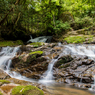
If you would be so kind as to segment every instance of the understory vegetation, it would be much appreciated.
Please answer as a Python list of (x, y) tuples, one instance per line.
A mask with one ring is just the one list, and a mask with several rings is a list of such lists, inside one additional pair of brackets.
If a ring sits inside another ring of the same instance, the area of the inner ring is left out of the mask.
[[(94, 29), (95, 25), (95, 1), (93, 0), (55, 0), (0, 0), (0, 37), (4, 38), (4, 40), (21, 40), (25, 42), (26, 41), (29, 39), (29, 35), (31, 35), (34, 37), (45, 35), (51, 35), (55, 36), (64, 34), (68, 32), (69, 31), (82, 29), (90, 27), (89, 30), (90, 31)], [(37, 47), (37, 46), (38, 45), (34, 46)]]

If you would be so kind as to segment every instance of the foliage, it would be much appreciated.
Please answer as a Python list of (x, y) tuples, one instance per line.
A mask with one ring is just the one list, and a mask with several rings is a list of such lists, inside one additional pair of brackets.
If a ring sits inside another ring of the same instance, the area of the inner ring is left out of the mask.
[[(14, 0), (16, 1), (10, 0), (1, 0), (0, 2), (0, 6), (3, 6), (1, 7), (0, 8), (0, 31), (1, 35), (6, 33), (6, 36), (2, 36), (5, 38), (15, 40), (19, 38), (22, 40), (28, 40), (28, 36), (27, 35), (33, 34), (34, 36), (47, 35), (58, 34), (64, 32), (65, 32), (71, 29), (71, 28), (78, 29), (91, 26), (93, 23), (95, 19), (95, 4), (94, 0), (57, 0)], [(64, 13), (68, 17), (68, 19), (63, 16), (61, 17), (59, 16), (62, 14)], [(70, 17), (72, 20), (72, 24), (70, 19), (69, 19)], [(72, 25), (73, 24), (74, 24), (74, 28)], [(66, 21), (62, 20), (65, 19)]]
[(63, 23), (62, 21), (56, 21), (56, 23), (54, 29), (55, 33), (57, 34), (64, 31), (69, 30), (71, 29), (70, 25), (71, 24), (67, 22)]
[(43, 91), (34, 86), (28, 85), (26, 86), (18, 86), (14, 88), (13, 89), (11, 95), (44, 95)]
[(72, 28), (76, 30), (85, 28), (86, 27), (92, 26), (94, 22), (93, 19), (88, 16), (86, 17), (80, 18), (76, 17), (74, 22), (73, 20), (71, 23), (71, 26), (74, 27)]

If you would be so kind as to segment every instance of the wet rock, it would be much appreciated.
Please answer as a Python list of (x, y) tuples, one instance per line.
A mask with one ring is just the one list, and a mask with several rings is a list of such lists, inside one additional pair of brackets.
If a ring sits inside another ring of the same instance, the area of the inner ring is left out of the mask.
[(12, 62), (12, 66), (11, 66), (13, 71), (16, 71), (20, 73), (20, 74), (29, 78), (39, 79), (42, 73), (43, 73), (47, 70), (48, 64), (49, 63), (47, 58), (42, 56), (38, 54), (39, 55), (35, 54), (37, 55), (30, 55), (28, 54), (24, 56), (20, 59), (19, 57), (13, 59)]
[(87, 59), (83, 60), (82, 59), (82, 64), (85, 65), (87, 65), (94, 64), (94, 60), (89, 59), (85, 60)]
[[(65, 55), (67, 56), (63, 56), (60, 58), (59, 59), (54, 65), (54, 67), (57, 67), (62, 66), (62, 64), (65, 64), (73, 60), (73, 58), (69, 55)], [(62, 67), (67, 67), (68, 66), (64, 66)], [(61, 68), (61, 67), (60, 67), (60, 68)]]
[(6, 79), (10, 78), (10, 76), (2, 70), (0, 68), (0, 79)]

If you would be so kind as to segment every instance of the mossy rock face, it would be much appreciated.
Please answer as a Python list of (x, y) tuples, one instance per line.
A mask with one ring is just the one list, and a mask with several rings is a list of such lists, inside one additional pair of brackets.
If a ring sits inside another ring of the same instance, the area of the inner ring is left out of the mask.
[(32, 61), (36, 60), (36, 58), (41, 56), (43, 53), (43, 51), (33, 51), (35, 52), (30, 52), (29, 55), (29, 57), (28, 57), (26, 62), (24, 63), (30, 63)]
[(11, 46), (23, 45), (23, 42), (20, 40), (16, 40), (18, 41), (0, 41), (0, 47)]
[[(69, 55), (67, 55), (62, 57), (57, 61), (59, 62), (55, 63), (55, 67), (60, 67), (60, 66), (64, 67), (65, 68), (69, 66), (70, 65), (65, 64), (67, 63), (73, 60), (73, 58)], [(65, 65), (66, 66), (62, 66), (64, 63)]]
[(38, 88), (34, 86), (29, 85), (27, 86), (18, 86), (14, 88), (13, 89), (11, 93), (11, 95), (44, 95), (43, 91)]
[(66, 41), (68, 43), (81, 43), (86, 42), (90, 43), (93, 39), (93, 36), (91, 35), (87, 36), (71, 36), (67, 37), (62, 41)]

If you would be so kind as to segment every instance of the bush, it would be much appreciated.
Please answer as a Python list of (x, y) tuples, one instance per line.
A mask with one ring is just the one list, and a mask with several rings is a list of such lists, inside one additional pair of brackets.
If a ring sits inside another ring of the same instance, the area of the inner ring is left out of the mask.
[(87, 16), (88, 17), (81, 18), (77, 18), (76, 16), (75, 21), (71, 22), (71, 27), (74, 27), (72, 28), (76, 30), (80, 29), (91, 26), (92, 24), (93, 26), (93, 19)]
[(69, 22), (62, 23), (64, 22), (57, 20), (55, 24), (55, 25), (54, 29), (55, 33), (59, 33), (64, 31), (69, 30), (71, 29), (70, 24)]

